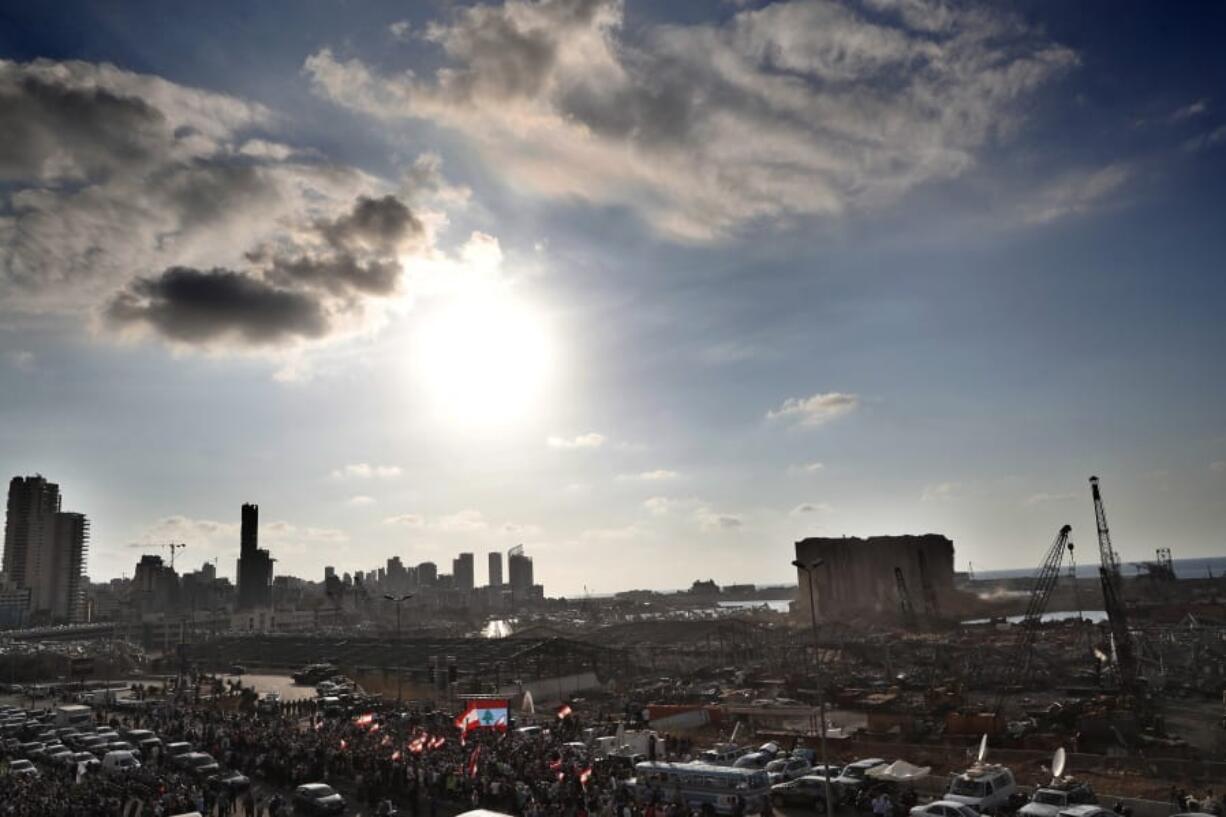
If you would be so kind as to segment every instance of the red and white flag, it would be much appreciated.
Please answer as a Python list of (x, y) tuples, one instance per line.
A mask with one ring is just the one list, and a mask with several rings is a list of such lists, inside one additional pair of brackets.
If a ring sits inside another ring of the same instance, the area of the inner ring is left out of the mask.
[(592, 774), (592, 767), (587, 767), (580, 772), (579, 777), (580, 783), (585, 789), (590, 779)]
[(557, 714), (559, 719), (565, 719), (569, 717), (573, 714), (573, 708), (568, 704), (563, 704), (559, 709)]
[(468, 775), (473, 778), (477, 776), (481, 746), (477, 745), (472, 752), (469, 758), (467, 766)]

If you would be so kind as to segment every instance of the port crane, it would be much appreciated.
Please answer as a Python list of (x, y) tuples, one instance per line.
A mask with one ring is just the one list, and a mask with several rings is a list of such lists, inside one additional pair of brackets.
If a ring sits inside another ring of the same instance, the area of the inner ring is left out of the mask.
[[(1034, 646), (1038, 636), (1039, 627), (1052, 593), (1059, 578), (1065, 553), (1072, 553), (1073, 545), (1070, 540), (1071, 526), (1065, 523), (1059, 530), (1056, 537), (1047, 551), (1038, 571), (1021, 625), (1022, 639), (1018, 649), (1021, 655), (1021, 664), (1016, 673), (1011, 673), (1014, 684), (1024, 686), (1031, 674), (1034, 661)], [(1003, 707), (1005, 693), (1003, 688), (996, 700), (995, 711), (998, 715)]]
[(1122, 587), (1118, 555), (1112, 546), (1098, 479), (1092, 475), (1090, 482), (1096, 521), (1100, 555), (1100, 578), (1105, 608), (1113, 644), (1114, 661), (1118, 675), (1121, 692), (1134, 695), (1137, 691), (1137, 667), (1131, 634), (1128, 625), (1122, 595)]

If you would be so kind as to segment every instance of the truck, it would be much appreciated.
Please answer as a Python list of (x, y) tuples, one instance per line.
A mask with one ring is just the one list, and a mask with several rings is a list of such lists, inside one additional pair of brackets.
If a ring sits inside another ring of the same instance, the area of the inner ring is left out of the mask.
[(92, 725), (94, 718), (93, 710), (89, 706), (80, 704), (64, 704), (56, 707), (54, 711), (54, 723), (57, 728), (71, 727), (78, 728)]

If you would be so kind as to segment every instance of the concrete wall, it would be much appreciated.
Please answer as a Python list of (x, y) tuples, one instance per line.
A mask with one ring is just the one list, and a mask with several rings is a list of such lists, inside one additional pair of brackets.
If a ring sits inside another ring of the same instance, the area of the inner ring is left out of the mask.
[[(916, 536), (846, 537), (833, 538), (813, 537), (795, 543), (796, 559), (808, 565), (820, 560), (822, 564), (813, 571), (818, 617), (822, 619), (840, 620), (861, 614), (897, 615), (899, 607), (895, 568), (901, 568), (915, 613), (922, 616), (927, 611), (923, 586), (925, 574), (935, 592), (939, 608), (953, 597), (954, 552), (952, 540), (937, 533)], [(804, 613), (808, 615), (809, 595), (808, 572), (798, 569), (799, 597)]]

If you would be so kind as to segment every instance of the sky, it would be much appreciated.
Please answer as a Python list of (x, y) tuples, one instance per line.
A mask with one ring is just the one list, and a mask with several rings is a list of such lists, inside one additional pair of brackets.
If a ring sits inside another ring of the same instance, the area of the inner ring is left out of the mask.
[(90, 577), (129, 576), (140, 555), (177, 540), (180, 566), (212, 561), (233, 576), (241, 502), (261, 505), (261, 537), (282, 572), (319, 580), (326, 564), (344, 571), (478, 554), (524, 544), (549, 595), (794, 579), (792, 543), (804, 537), (942, 532), (954, 541), (959, 570), (1034, 566), (1065, 522), (1087, 560), (1095, 549), (1088, 476), (1099, 475), (1116, 548), (1129, 561), (1169, 546), (1177, 557), (1226, 555), (1226, 276), (1226, 52), (1226, 7), (1211, 3), (952, 3), (918, 0), (646, 3), (633, 0), (218, 3), (170, 7), (160, 2), (10, 4), (0, 11), (0, 462), (9, 475), (41, 473), (60, 484), (66, 506), (91, 518)]

